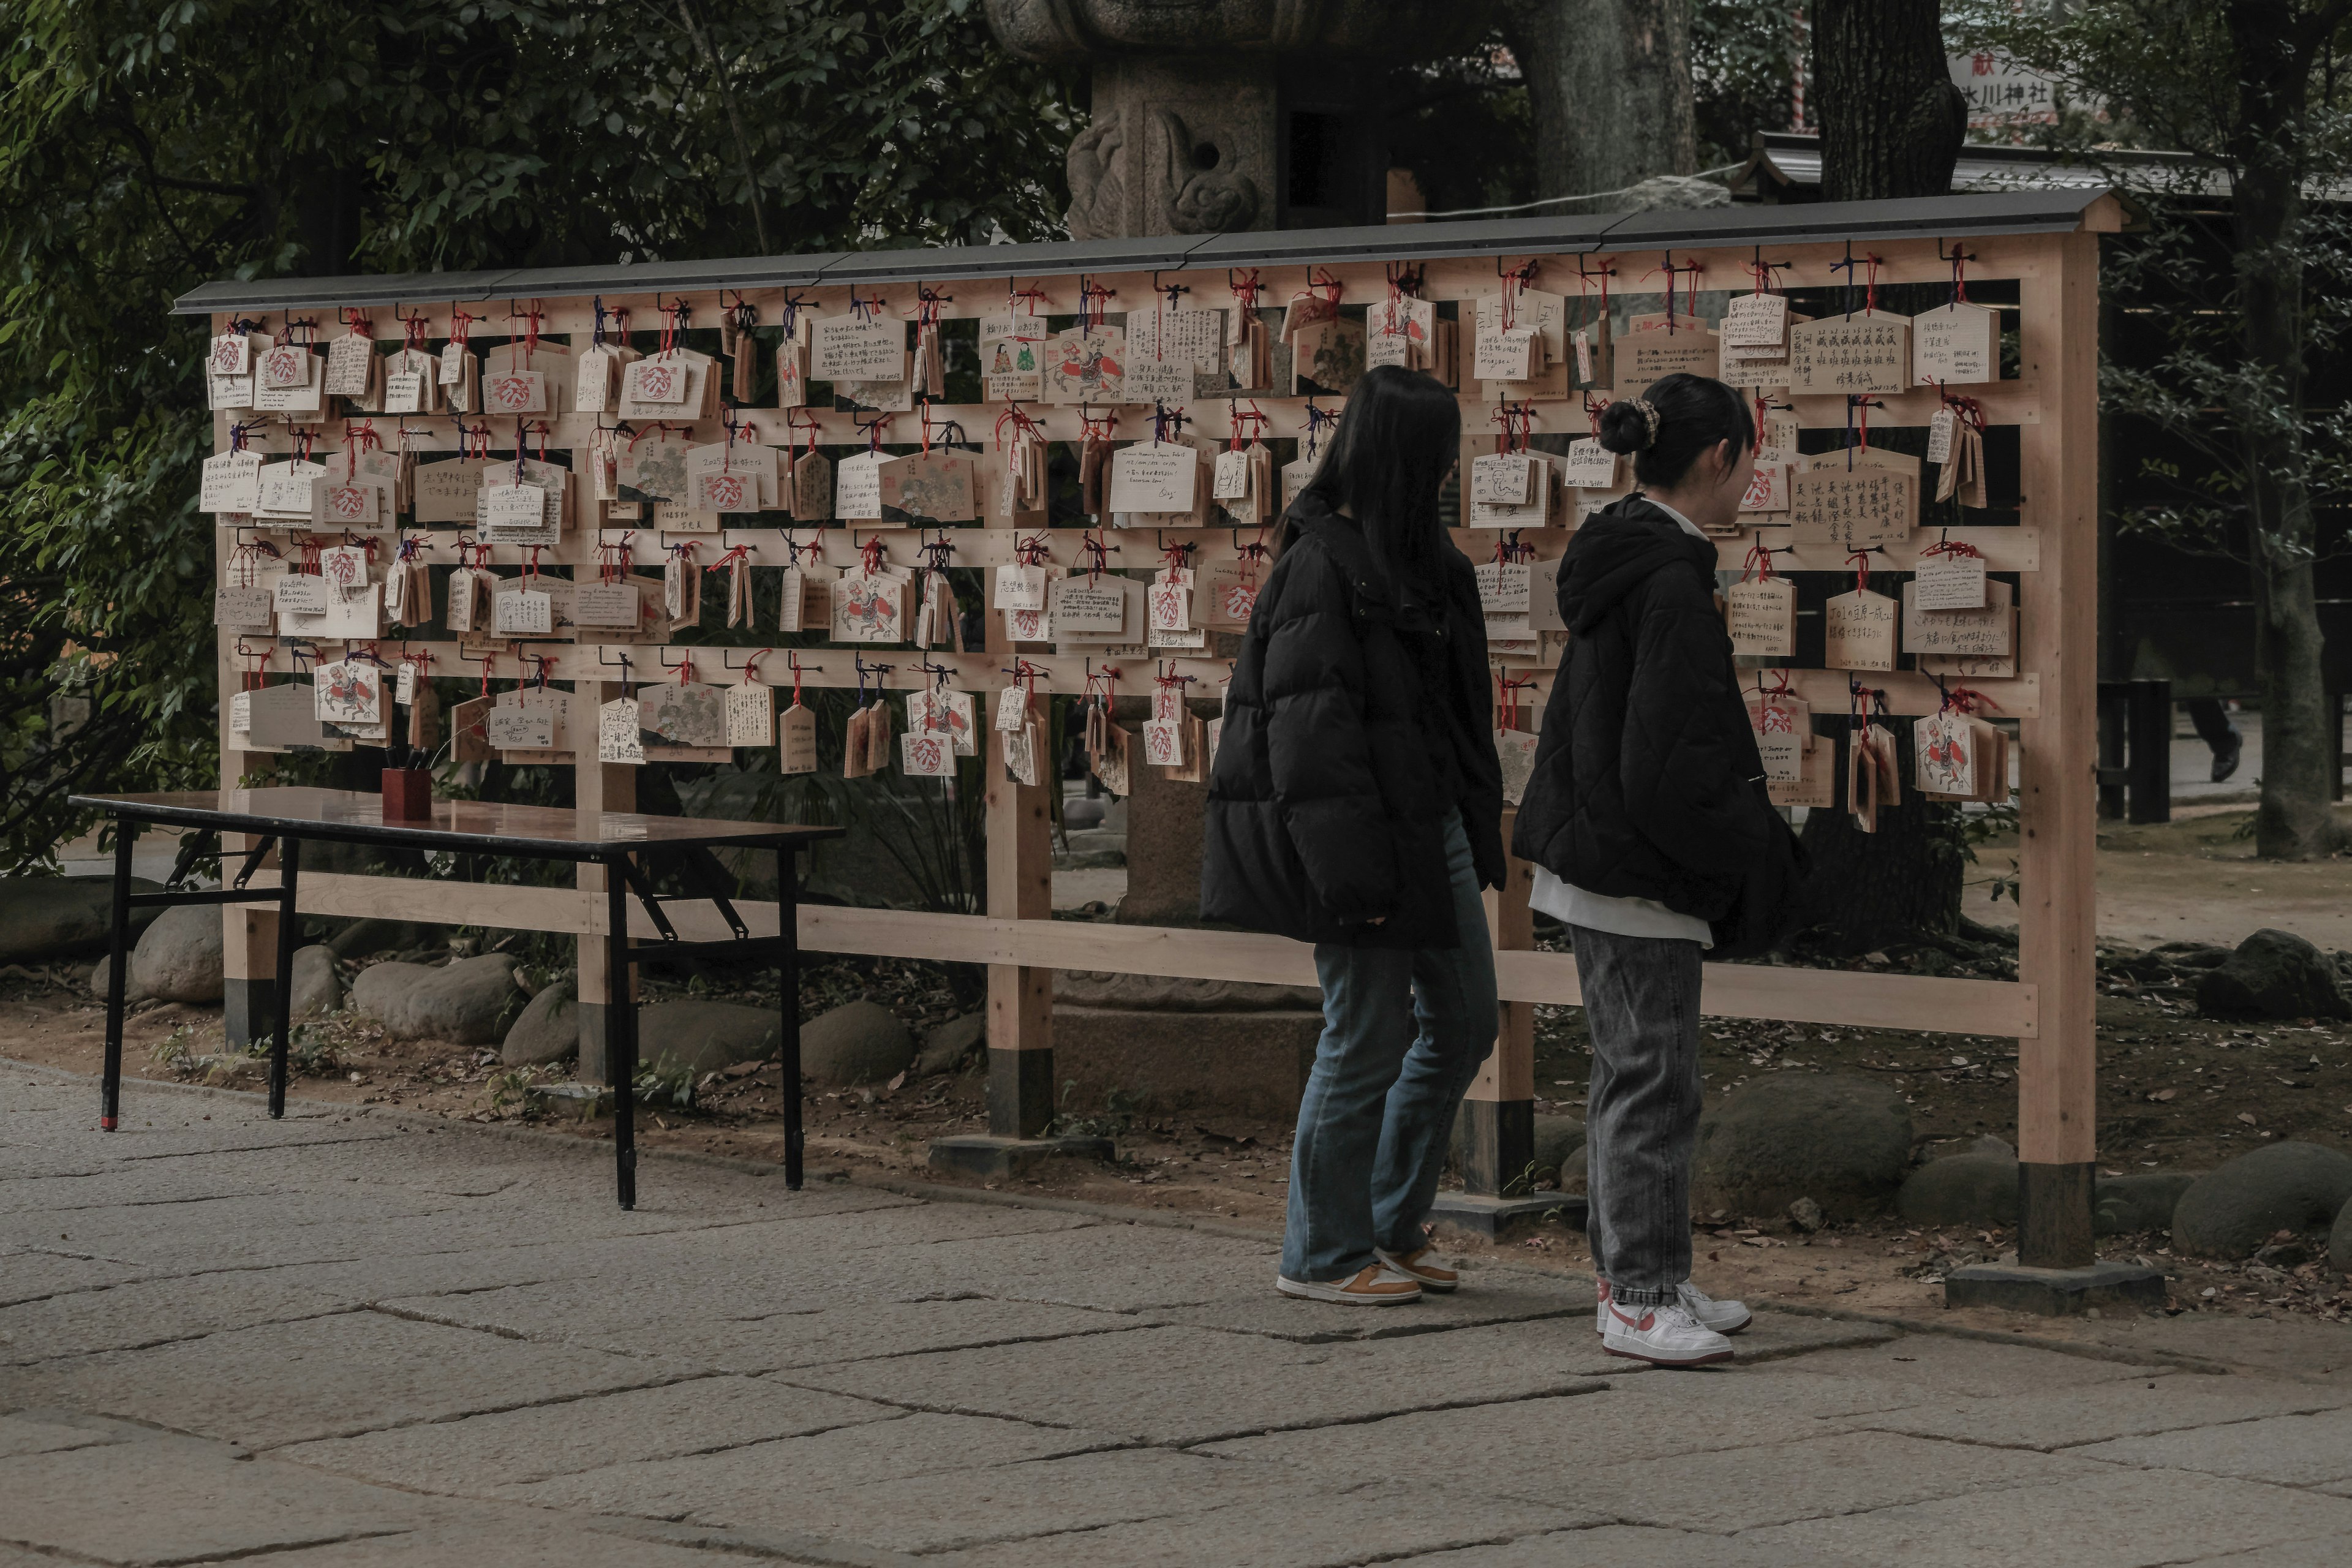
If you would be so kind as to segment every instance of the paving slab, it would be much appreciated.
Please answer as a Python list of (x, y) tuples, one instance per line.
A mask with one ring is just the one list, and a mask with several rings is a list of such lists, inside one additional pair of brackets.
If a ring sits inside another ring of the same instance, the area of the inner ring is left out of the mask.
[(65, 1405), (262, 1448), (671, 1381), (688, 1369), (573, 1349), (548, 1347), (364, 1311), (229, 1331), (142, 1351), (106, 1352), (14, 1370), (0, 1388), (17, 1404)]
[[(1572, 1502), (1550, 1504), (1485, 1499), (1426, 1486), (1373, 1482), (1307, 1493), (1246, 1498), (1107, 1528), (1068, 1530), (930, 1556), (924, 1561), (961, 1568), (1093, 1568), (1110, 1563), (1124, 1568), (1260, 1568), (1276, 1562), (1291, 1568), (1338, 1568), (1402, 1552), (1425, 1552), (1498, 1541), (1605, 1517)], [(1096, 1463), (1108, 1464), (1125, 1456), (1106, 1456)]]
[(2072, 1339), (2130, 1352), (2162, 1352), (2276, 1376), (2352, 1386), (2352, 1342), (2342, 1324), (2304, 1317), (2239, 1316), (2236, 1312), (2189, 1312), (2163, 1317), (2136, 1316), (2072, 1321), (2064, 1330)]
[(2016, 1344), (1916, 1332), (1894, 1334), (1881, 1342), (1810, 1354), (1800, 1362), (1776, 1362), (1768, 1370), (1774, 1374), (1792, 1369), (1816, 1374), (1883, 1379), (1909, 1389), (1975, 1396), (2030, 1393), (2167, 1374), (2174, 1370), (2168, 1364), (2139, 1364), (2122, 1358), (2102, 1359)]
[(2006, 1394), (1979, 1399), (1943, 1397), (1919, 1406), (1874, 1415), (1862, 1423), (1875, 1428), (2002, 1447), (2048, 1451), (2113, 1439), (2352, 1405), (2352, 1388), (2336, 1390), (2280, 1380), (2193, 1375), (2138, 1378), (2038, 1394)]
[(356, 1436), (296, 1444), (276, 1451), (278, 1457), (342, 1474), (415, 1489), (456, 1495), (486, 1493), (496, 1487), (624, 1463), (704, 1453), (865, 1423), (905, 1418), (899, 1410), (769, 1381), (725, 1375), (449, 1420), (432, 1421)]
[[(723, 1521), (699, 1507), (684, 1515), (685, 1522), (781, 1527), (882, 1550), (926, 1555), (998, 1542), (1034, 1544), (1037, 1538), (1101, 1539), (1105, 1527), (1151, 1521), (1144, 1539), (1164, 1538), (1171, 1521), (1239, 1504), (1258, 1503), (1260, 1521), (1304, 1513), (1331, 1490), (1286, 1472), (1143, 1447), (948, 1471), (914, 1479), (806, 1490), (792, 1483), (790, 1470), (772, 1471), (768, 1489), (734, 1502)], [(1089, 1562), (1126, 1563), (1130, 1560), (1108, 1542)], [(1532, 1518), (1547, 1510), (1522, 1509)]]
[(1812, 1550), (1769, 1545), (1743, 1539), (1635, 1526), (1603, 1526), (1524, 1537), (1507, 1543), (1473, 1547), (1399, 1560), (1413, 1568), (1843, 1568), (1856, 1560)]
[(2284, 1415), (2099, 1443), (2071, 1450), (2078, 1456), (2142, 1468), (2182, 1469), (2287, 1485), (2312, 1486), (2352, 1480), (2352, 1411), (2338, 1409), (2308, 1415)]
[(2340, 1568), (2352, 1559), (2352, 1534), (2270, 1545), (2253, 1551), (2200, 1559), (2180, 1568)]
[(409, 1530), (434, 1521), (438, 1503), (272, 1461), (243, 1458), (226, 1445), (167, 1435), (140, 1441), (0, 1460), (0, 1541), (78, 1560), (127, 1565), (189, 1562)]
[(16, 1412), (0, 1416), (0, 1458), (89, 1447), (126, 1440), (135, 1433), (116, 1424), (55, 1410)]
[(301, 1288), (290, 1271), (228, 1272), (145, 1280), (53, 1295), (40, 1300), (0, 1309), (0, 1365), (26, 1365), (67, 1356), (155, 1345), (258, 1324), (318, 1317), (349, 1309), (349, 1300)]
[[(890, 1484), (909, 1486), (908, 1507), (919, 1515), (932, 1508), (926, 1492), (943, 1474), (978, 1468), (998, 1472), (1016, 1464), (1112, 1448), (1122, 1441), (1113, 1434), (979, 1417), (919, 1414), (897, 1421), (850, 1426), (807, 1436), (753, 1444), (712, 1454), (624, 1464), (497, 1489), (501, 1497), (542, 1507), (691, 1521), (719, 1527), (761, 1526), (866, 1541), (864, 1511), (851, 1500)], [(819, 1509), (808, 1500), (820, 1494), (833, 1500)]]
[(69, 1292), (127, 1283), (166, 1272), (136, 1260), (22, 1247), (0, 1249), (0, 1309)]
[(1183, 1446), (1266, 1431), (1375, 1418), (1409, 1410), (1572, 1394), (1597, 1386), (1590, 1377), (1557, 1370), (1555, 1355), (1499, 1356), (1496, 1329), (1471, 1329), (1399, 1339), (1311, 1345), (1173, 1326), (1017, 1345), (909, 1356), (790, 1372), (792, 1381), (915, 1408), (1069, 1424), (1124, 1434), (1137, 1441)]
[(1733, 1338), (1738, 1363), (1750, 1366), (1850, 1347), (1873, 1345), (1893, 1341), (1901, 1331), (1889, 1326), (1759, 1309), (1754, 1311), (1752, 1323)]
[(1874, 1432), (1853, 1432), (1780, 1444), (1597, 1466), (1580, 1471), (1579, 1495), (1604, 1500), (1619, 1521), (1693, 1531), (1729, 1533), (1812, 1517), (1862, 1512), (1940, 1499), (2048, 1484), (2096, 1472), (2094, 1464), (2066, 1456), (1985, 1447)]
[(753, 1373), (894, 1355), (1131, 1330), (1144, 1325), (1135, 1317), (1104, 1311), (973, 1296), (907, 1301), (858, 1300), (834, 1287), (824, 1260), (803, 1255), (798, 1270), (824, 1279), (821, 1286), (805, 1278), (793, 1281), (793, 1294), (779, 1296), (755, 1278), (677, 1276), (569, 1279), (436, 1295), (389, 1298), (386, 1309), (438, 1321), (531, 1339), (634, 1353), (651, 1348), (723, 1371)]
[(886, 1276), (902, 1294), (966, 1293), (1124, 1311), (1202, 1304), (1260, 1286), (1271, 1290), (1278, 1253), (1269, 1243), (1153, 1226), (1108, 1223), (1034, 1237), (1014, 1249), (982, 1240), (946, 1242), (922, 1249), (872, 1255), (850, 1262), (847, 1284)]
[(261, 1193), (173, 1204), (78, 1211), (68, 1215), (21, 1214), (0, 1216), (0, 1244), (45, 1245), (53, 1241), (107, 1255), (134, 1257), (166, 1268), (184, 1270), (280, 1265), (354, 1255), (350, 1238), (386, 1228), (394, 1222), (437, 1216), (448, 1206), (415, 1194), (349, 1188), (343, 1191)]
[[(1887, 1385), (1871, 1380), (1736, 1373), (1701, 1375), (1652, 1374), (1612, 1381), (1606, 1388), (1579, 1395), (1412, 1413), (1381, 1420), (1278, 1433), (1208, 1446), (1201, 1451), (1235, 1458), (1289, 1465), (1332, 1477), (1423, 1479), (1465, 1489), (1541, 1500), (1560, 1495), (1566, 1452), (1627, 1462), (1790, 1442), (1848, 1430), (1854, 1412), (1874, 1408), (1886, 1398)], [(1580, 1497), (1598, 1497), (1579, 1481), (1572, 1489)]]
[[(1822, 1518), (1757, 1532), (1755, 1539), (1801, 1549), (1814, 1548), (1913, 1568), (1982, 1568), (1992, 1542), (2003, 1562), (2061, 1564), (2067, 1568), (2147, 1568), (2284, 1543), (2352, 1535), (2352, 1501), (2290, 1489), (2177, 1471), (2111, 1471), (2057, 1482)], [(2263, 1563), (2280, 1561), (2264, 1550)]]
[[(534, 1516), (518, 1510), (506, 1517), (467, 1518), (463, 1523), (270, 1553), (258, 1561), (271, 1568), (443, 1568), (478, 1564), (485, 1568), (747, 1568), (757, 1560), (735, 1553), (698, 1550), (598, 1529), (556, 1517)], [(212, 1563), (252, 1568), (252, 1559), (215, 1559)]]
[(1377, 1311), (1281, 1296), (1266, 1279), (1253, 1279), (1246, 1289), (1212, 1301), (1144, 1311), (1141, 1315), (1150, 1321), (1255, 1334), (1302, 1343), (1395, 1337), (1488, 1324), (1563, 1318), (1589, 1318), (1595, 1309), (1595, 1296), (1590, 1287), (1514, 1275), (1468, 1275), (1460, 1292), (1427, 1295), (1409, 1307)]

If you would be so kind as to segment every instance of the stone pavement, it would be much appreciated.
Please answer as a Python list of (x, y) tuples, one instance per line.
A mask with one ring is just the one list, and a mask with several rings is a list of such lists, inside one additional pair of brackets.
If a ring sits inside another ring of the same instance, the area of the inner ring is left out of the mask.
[(1264, 1240), (1034, 1206), (929, 1200), (832, 1181), (790, 1194), (774, 1175), (650, 1157), (635, 1214), (616, 1209), (601, 1146), (314, 1106), (271, 1123), (252, 1097), (128, 1085), (124, 1131), (100, 1136), (89, 1081), (0, 1063), (0, 1566), (247, 1562), (288, 1568), (714, 1568), (757, 1560), (824, 1564), (1422, 1564), (1449, 1568), (1780, 1568), (2032, 1561), (2084, 1568), (2236, 1562), (2274, 1568), (2352, 1563), (2352, 1388), (2273, 1375), (2226, 1375), (1780, 1312), (1762, 1313), (1736, 1368), (1675, 1375), (1602, 1356), (1575, 1284), (1490, 1265), (1454, 1300), (1375, 1312), (1279, 1300)]

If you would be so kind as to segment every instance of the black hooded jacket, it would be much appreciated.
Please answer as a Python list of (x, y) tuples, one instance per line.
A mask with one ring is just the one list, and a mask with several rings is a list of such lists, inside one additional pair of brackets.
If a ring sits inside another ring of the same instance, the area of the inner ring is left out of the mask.
[(1727, 636), (1714, 603), (1716, 548), (1637, 495), (1615, 503), (1587, 520), (1564, 552), (1557, 598), (1570, 637), (1545, 713), (1538, 747), (1516, 826), (1513, 851), (1591, 894), (1647, 899), (1716, 924), (1718, 946), (1754, 948), (1752, 927), (1774, 922), (1797, 869), (1794, 837), (1769, 802)]
[(1280, 554), (1260, 594), (1234, 669), (1206, 807), (1202, 910), (1205, 918), (1306, 941), (1401, 948), (1451, 947), (1459, 942), (1444, 847), (1445, 814), (1460, 808), (1481, 884), (1500, 887), (1507, 868), (1500, 835), (1501, 775), (1493, 749), (1483, 614), (1471, 563), (1448, 544), (1442, 552), (1442, 582), (1388, 585), (1359, 529), (1308, 495), (1290, 509)]

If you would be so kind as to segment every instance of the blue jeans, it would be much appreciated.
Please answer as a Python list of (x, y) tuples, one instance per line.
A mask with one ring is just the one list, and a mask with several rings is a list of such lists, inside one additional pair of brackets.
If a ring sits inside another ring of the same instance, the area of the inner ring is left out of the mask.
[(1609, 1283), (1612, 1299), (1634, 1308), (1675, 1302), (1678, 1286), (1691, 1277), (1692, 1253), (1689, 1195), (1703, 1093), (1699, 1069), (1699, 1005), (1703, 977), (1702, 949), (1696, 941), (1619, 934), (1570, 926), (1593, 1052), (1588, 1109), (1589, 1235), (1596, 1275)]
[(1344, 1280), (1375, 1261), (1374, 1247), (1402, 1254), (1427, 1245), (1422, 1226), (1433, 1204), (1458, 1106), (1496, 1038), (1498, 1014), (1493, 951), (1470, 846), (1457, 812), (1446, 828), (1448, 868), (1460, 939), (1455, 948), (1412, 950), (1318, 944), (1316, 957), (1326, 1022), (1297, 1119), (1281, 1269), (1284, 1278), (1309, 1281)]

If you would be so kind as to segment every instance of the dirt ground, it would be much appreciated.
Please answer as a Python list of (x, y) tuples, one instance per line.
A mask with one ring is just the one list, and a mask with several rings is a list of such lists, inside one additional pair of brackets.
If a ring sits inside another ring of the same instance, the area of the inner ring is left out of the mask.
[[(2152, 1168), (2202, 1170), (2272, 1139), (2300, 1138), (2352, 1151), (2352, 1027), (2327, 1019), (2240, 1024), (2200, 1018), (2184, 984), (2148, 984), (2117, 974), (2103, 982), (2098, 1007), (2100, 1169), (2113, 1175)], [(1698, 1280), (1711, 1291), (1876, 1314), (1940, 1313), (1943, 1270), (2012, 1252), (2014, 1238), (1999, 1230), (1920, 1230), (1890, 1220), (1800, 1235), (1783, 1217), (1717, 1215), (1700, 1220)], [(1701, 1066), (1711, 1092), (1772, 1072), (1838, 1072), (1880, 1078), (1906, 1097), (1923, 1155), (1949, 1152), (1985, 1132), (2015, 1141), (2014, 1040), (1709, 1019)], [(1290, 1130), (1286, 1124), (1165, 1119), (1073, 1106), (1066, 1129), (1114, 1135), (1118, 1163), (1055, 1162), (1020, 1190), (1273, 1231), (1281, 1225)], [(373, 1026), (348, 1016), (297, 1031), (298, 1096), (480, 1121), (521, 1121), (589, 1138), (609, 1138), (611, 1122), (541, 1111), (491, 1050), (384, 1039)], [(2347, 885), (2346, 866), (2257, 867), (2243, 855), (2237, 810), (2102, 835), (2102, 904), (2122, 885), (2138, 889), (2202, 886), (2200, 919), (2210, 940), (2233, 941), (2260, 925), (2292, 924), (2269, 889)], [(812, 1173), (950, 1183), (925, 1163), (930, 1139), (985, 1129), (984, 1081), (976, 1060), (957, 1071), (877, 1088), (813, 1091), (808, 1110)], [(2352, 1286), (2315, 1259), (2214, 1265), (2171, 1257), (2163, 1233), (2102, 1238), (2102, 1256), (2160, 1263), (2172, 1278), (2173, 1310), (2342, 1319), (2352, 1310)], [(643, 1144), (765, 1161), (780, 1160), (782, 1142), (774, 1069), (747, 1064), (697, 1084), (690, 1109), (656, 1100), (640, 1118)], [(103, 1014), (82, 983), (87, 966), (0, 972), (0, 1056), (95, 1074), (101, 1062)], [(129, 1021), (124, 1060), (131, 1077), (258, 1087), (262, 1063), (225, 1050), (217, 1007), (148, 1004)], [(891, 960), (838, 960), (811, 969), (804, 1014), (863, 995), (884, 1003), (919, 1029), (962, 1011), (938, 966)], [(1537, 1112), (1581, 1118), (1589, 1053), (1579, 1008), (1538, 1009)], [(1497, 1246), (1521, 1263), (1575, 1271), (1590, 1264), (1582, 1237), (1552, 1221)], [(703, 993), (773, 1005), (774, 993)]]

